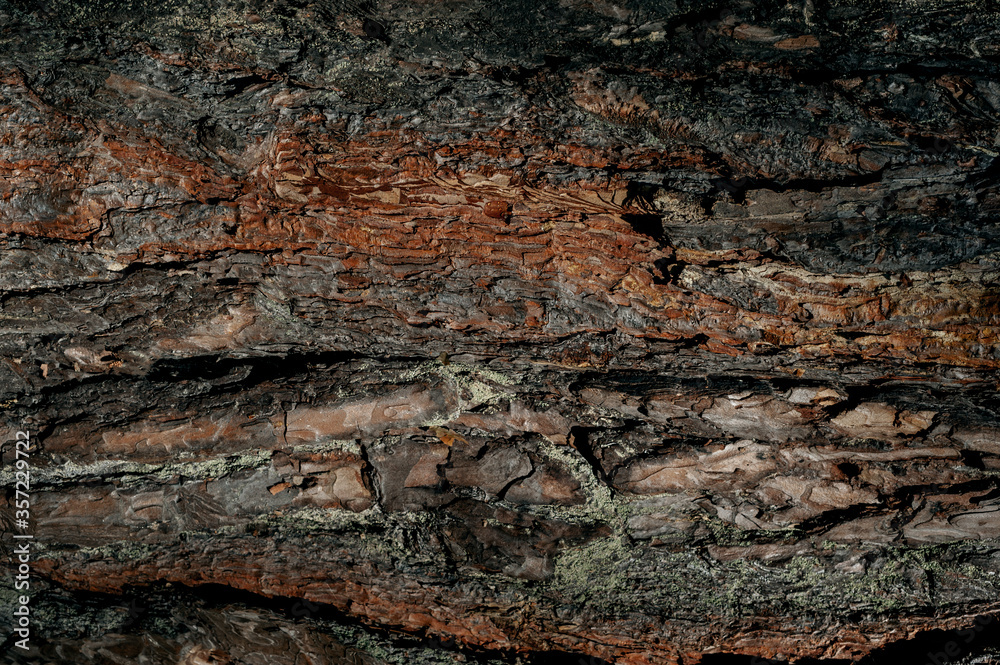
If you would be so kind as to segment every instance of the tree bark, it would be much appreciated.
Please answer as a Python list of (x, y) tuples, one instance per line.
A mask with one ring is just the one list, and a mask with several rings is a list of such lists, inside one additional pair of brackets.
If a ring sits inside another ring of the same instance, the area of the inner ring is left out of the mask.
[[(259, 0), (4, 3), (0, 7), (0, 421), (4, 441), (5, 532), (33, 535), (31, 651), (5, 633), (10, 662), (288, 663), (605, 662), (629, 665), (897, 659), (991, 657), (1000, 605), (1000, 344), (1000, 215), (1000, 13), (986, 0), (825, 0), (740, 2), (552, 0), (446, 2)], [(31, 521), (16, 522), (16, 439), (30, 433)], [(15, 540), (5, 536), (4, 613), (17, 608)]]

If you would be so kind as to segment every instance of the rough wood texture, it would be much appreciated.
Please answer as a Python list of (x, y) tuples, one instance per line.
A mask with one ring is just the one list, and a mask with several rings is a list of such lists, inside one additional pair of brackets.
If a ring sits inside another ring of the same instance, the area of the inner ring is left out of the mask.
[[(0, 2), (0, 411), (6, 441), (26, 425), (35, 433), (33, 529), (41, 551), (36, 650), (54, 662), (345, 662), (610, 662), (630, 665), (719, 663), (723, 653), (782, 660), (850, 660), (912, 648), (920, 659), (956, 634), (961, 657), (985, 652), (1000, 608), (1000, 285), (1000, 13), (986, 0), (827, 0), (732, 2), (600, 0), (92, 2)], [(249, 593), (213, 604), (163, 590), (162, 584)], [(125, 621), (94, 594), (112, 594), (146, 609)], [(254, 652), (248, 625), (282, 638)], [(437, 648), (408, 647), (389, 633), (436, 641)]]

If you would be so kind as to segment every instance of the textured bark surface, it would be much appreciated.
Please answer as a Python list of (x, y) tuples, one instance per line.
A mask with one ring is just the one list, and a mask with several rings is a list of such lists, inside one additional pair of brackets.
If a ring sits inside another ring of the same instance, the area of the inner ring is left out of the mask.
[[(3, 440), (26, 428), (34, 434), (32, 528), (38, 548), (33, 653), (8, 652), (12, 662), (286, 663), (605, 662), (635, 665), (814, 660), (884, 662), (939, 653), (989, 662), (1000, 608), (1000, 379), (1000, 13), (987, 0), (732, 2), (605, 0), (82, 2), (0, 2), (0, 409)], [(12, 531), (13, 446), (4, 445), (5, 531)], [(6, 579), (0, 602), (13, 608), (13, 585)]]

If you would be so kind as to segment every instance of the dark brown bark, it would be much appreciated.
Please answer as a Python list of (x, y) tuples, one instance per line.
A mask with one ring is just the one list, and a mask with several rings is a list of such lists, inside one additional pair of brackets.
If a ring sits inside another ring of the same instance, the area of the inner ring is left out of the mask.
[[(15, 432), (31, 431), (34, 623), (30, 655), (8, 642), (10, 662), (451, 662), (712, 663), (754, 657), (784, 661), (990, 657), (1000, 600), (999, 288), (1000, 16), (989, 2), (812, 1), (794, 3), (534, 1), (476, 2), (51, 2), (42, 7), (9, 0), (0, 4), (0, 398), (4, 438), (5, 530), (14, 534)], [(0, 596), (7, 615), (17, 605), (12, 578)]]

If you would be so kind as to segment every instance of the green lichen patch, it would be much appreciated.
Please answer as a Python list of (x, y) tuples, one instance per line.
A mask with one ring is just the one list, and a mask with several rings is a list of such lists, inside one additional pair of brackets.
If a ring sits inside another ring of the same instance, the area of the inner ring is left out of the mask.
[(343, 544), (345, 548), (355, 551), (366, 560), (395, 564), (402, 563), (413, 565), (440, 564), (431, 553), (422, 551), (416, 544), (421, 541), (421, 536), (435, 530), (441, 518), (433, 512), (385, 512), (377, 505), (361, 512), (339, 509), (307, 508), (278, 512), (256, 518), (243, 526), (229, 528), (230, 533), (263, 530), (294, 536), (324, 537)]
[(359, 442), (355, 440), (328, 439), (317, 443), (301, 444), (293, 447), (291, 451), (306, 453), (343, 452), (360, 457), (363, 451)]
[[(270, 463), (271, 450), (255, 450), (235, 455), (194, 462), (181, 462), (162, 464), (150, 464), (113, 460), (105, 460), (83, 465), (70, 461), (57, 466), (33, 469), (31, 474), (34, 485), (62, 486), (68, 484), (78, 484), (84, 480), (116, 478), (124, 488), (156, 482), (162, 483), (178, 477), (197, 479), (220, 478), (241, 470), (255, 469)], [(0, 483), (13, 484), (14, 472), (10, 470), (0, 471)]]
[(615, 535), (566, 552), (559, 557), (551, 589), (606, 616), (622, 617), (633, 607), (655, 608), (665, 616), (681, 618), (703, 614), (737, 617), (794, 613), (798, 616), (826, 616), (855, 617), (859, 614), (875, 619), (889, 613), (920, 614), (945, 606), (949, 599), (986, 607), (994, 603), (1000, 592), (1000, 580), (993, 567), (970, 563), (977, 552), (998, 550), (996, 541), (958, 542), (921, 548), (891, 547), (873, 549), (864, 556), (854, 554), (859, 563), (817, 554), (794, 557), (782, 565), (743, 560), (717, 561), (696, 546), (669, 552), (631, 543)]
[(489, 405), (495, 405), (504, 401), (510, 401), (514, 395), (512, 389), (518, 382), (515, 378), (479, 365), (457, 362), (430, 361), (422, 364), (406, 372), (401, 376), (401, 380), (412, 381), (420, 378), (439, 377), (453, 391), (456, 398), (456, 406), (451, 412), (427, 421), (424, 426), (444, 426), (464, 412)]
[(154, 556), (158, 550), (154, 545), (126, 540), (118, 541), (95, 547), (81, 549), (76, 552), (76, 557), (111, 559), (121, 563), (129, 562), (133, 563)]
[(781, 565), (749, 560), (721, 561), (709, 555), (707, 545), (737, 548), (763, 543), (786, 543), (806, 541), (808, 537), (794, 528), (758, 531), (742, 530), (711, 515), (684, 513), (691, 507), (680, 501), (677, 506), (683, 518), (697, 521), (703, 527), (677, 536), (669, 550), (631, 539), (627, 530), (628, 520), (633, 516), (665, 511), (657, 502), (619, 495), (597, 479), (586, 460), (572, 448), (541, 444), (545, 454), (565, 465), (580, 481), (588, 500), (584, 506), (538, 507), (552, 518), (610, 526), (613, 535), (562, 551), (556, 558), (554, 575), (547, 590), (606, 617), (623, 617), (638, 607), (673, 618), (696, 618), (704, 615), (739, 617), (785, 613), (851, 616), (859, 611), (874, 617), (889, 612), (925, 612), (939, 606), (945, 596), (988, 602), (1000, 589), (994, 564), (975, 564), (976, 553), (996, 551), (996, 544), (989, 541), (952, 543), (920, 548), (870, 546), (863, 549), (826, 542), (814, 543), (813, 554), (795, 556)]

